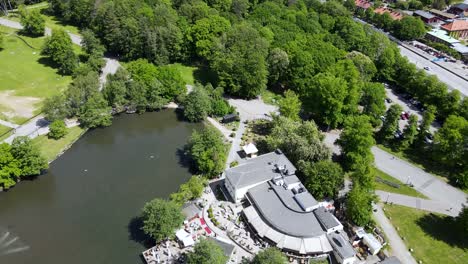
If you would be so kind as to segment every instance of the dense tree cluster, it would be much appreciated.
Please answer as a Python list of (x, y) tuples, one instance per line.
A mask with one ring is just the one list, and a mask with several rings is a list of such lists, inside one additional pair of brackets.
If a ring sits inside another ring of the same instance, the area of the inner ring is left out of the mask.
[(171, 201), (172, 201), (179, 205), (182, 205), (187, 202), (194, 199), (199, 198), (202, 194), (203, 190), (207, 183), (207, 181), (204, 177), (200, 176), (192, 176), (187, 182), (182, 184), (179, 188), (178, 192), (172, 193), (170, 196)]
[(149, 236), (157, 242), (167, 238), (173, 237), (175, 230), (181, 226), (184, 220), (184, 216), (181, 212), (180, 206), (173, 202), (166, 200), (157, 198), (145, 204), (144, 208), (142, 209), (143, 231)]
[(182, 102), (183, 107), (183, 112), (186, 119), (191, 122), (197, 122), (202, 121), (208, 116), (215, 116), (219, 117), (231, 113), (233, 113), (235, 109), (229, 105), (227, 101), (223, 97), (223, 89), (219, 87), (215, 89), (209, 84), (205, 86), (197, 85), (193, 89)]
[(274, 247), (270, 247), (257, 253), (250, 263), (253, 264), (283, 264), (287, 263), (287, 260), (285, 255), (278, 249)]
[(28, 137), (16, 137), (13, 141), (11, 145), (4, 143), (0, 144), (0, 187), (6, 189), (7, 189), (15, 185), (17, 181), (23, 178), (31, 176), (39, 175), (43, 170), (48, 168), (47, 160), (42, 156), (39, 150), (31, 141)]
[(217, 129), (208, 126), (200, 132), (194, 131), (192, 134), (187, 147), (187, 153), (193, 162), (194, 168), (197, 172), (210, 178), (213, 178), (219, 175), (224, 169), (226, 162), (228, 149), (223, 140), (223, 137)]
[(218, 244), (212, 239), (201, 239), (194, 247), (194, 251), (187, 254), (187, 264), (203, 264), (207, 263), (218, 264), (224, 264), (228, 261), (228, 257), (224, 255), (224, 251), (219, 244)]
[(60, 73), (67, 75), (69, 75), (73, 73), (78, 64), (78, 59), (76, 55), (73, 50), (72, 42), (70, 36), (62, 29), (52, 30), (52, 35), (46, 39), (45, 43), (42, 49), (41, 54), (48, 57), (54, 63), (58, 66)]

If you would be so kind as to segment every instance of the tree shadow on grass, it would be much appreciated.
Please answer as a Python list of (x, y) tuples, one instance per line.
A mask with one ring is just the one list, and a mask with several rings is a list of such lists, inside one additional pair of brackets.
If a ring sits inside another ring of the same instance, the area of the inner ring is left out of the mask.
[(195, 81), (200, 83), (204, 85), (208, 84), (206, 83), (211, 83), (216, 88), (217, 78), (216, 74), (212, 71), (206, 66), (202, 66), (200, 67), (195, 69), (193, 73), (193, 74)]
[(144, 233), (143, 229), (143, 219), (140, 217), (135, 217), (130, 220), (130, 221), (127, 227), (128, 229), (129, 235), (129, 239), (136, 242), (141, 244), (145, 247), (148, 248), (154, 245), (155, 241), (151, 237)]
[(49, 67), (57, 70), (58, 72), (59, 67), (60, 66), (51, 59), (47, 57), (40, 57), (38, 60), (39, 63), (47, 67)]
[(436, 215), (431, 213), (423, 216), (416, 221), (417, 225), (418, 225), (423, 229), (425, 233), (429, 235), (436, 240), (440, 240), (448, 244), (453, 247), (466, 248), (468, 247), (468, 237), (462, 232), (457, 232), (456, 227), (457, 224), (453, 218), (449, 216), (444, 216)]

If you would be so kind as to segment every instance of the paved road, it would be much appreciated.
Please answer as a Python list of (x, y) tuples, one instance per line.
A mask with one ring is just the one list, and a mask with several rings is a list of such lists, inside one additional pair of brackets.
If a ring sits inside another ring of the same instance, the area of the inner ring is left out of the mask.
[(402, 55), (408, 58), (409, 61), (415, 64), (417, 68), (422, 69), (425, 67), (429, 67), (431, 69), (426, 73), (436, 75), (439, 79), (441, 81), (448, 85), (450, 89), (455, 89), (459, 90), (462, 95), (468, 96), (468, 83), (467, 81), (452, 73), (443, 68), (429, 60), (418, 55), (411, 51), (406, 48), (399, 45), (399, 48)]
[(383, 230), (389, 243), (391, 246), (391, 250), (394, 256), (396, 256), (402, 263), (407, 264), (415, 264), (417, 263), (408, 250), (406, 246), (391, 223), (385, 215), (380, 205), (374, 205), (374, 210), (373, 215), (375, 219)]
[(392, 155), (377, 147), (373, 147), (372, 150), (375, 160), (375, 166), (382, 171), (399, 180), (404, 183), (409, 182), (413, 184), (415, 189), (434, 201), (440, 202), (446, 211), (453, 215), (457, 215), (462, 209), (462, 204), (465, 204), (467, 200), (467, 195), (460, 190), (446, 183), (440, 179), (405, 161), (395, 157)]
[(0, 125), (6, 126), (12, 128), (17, 128), (18, 126), (18, 125), (7, 121), (1, 120), (0, 121)]

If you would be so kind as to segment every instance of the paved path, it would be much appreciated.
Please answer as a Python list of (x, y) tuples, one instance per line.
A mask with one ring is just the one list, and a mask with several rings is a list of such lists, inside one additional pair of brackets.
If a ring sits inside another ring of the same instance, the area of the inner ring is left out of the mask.
[[(40, 135), (47, 134), (49, 130), (48, 123), (41, 114), (26, 123), (20, 126), (16, 127), (15, 133), (6, 139), (5, 138), (4, 142), (11, 143), (15, 137), (20, 136), (29, 136), (31, 139)], [(100, 90), (101, 90), (106, 81), (107, 74), (114, 74), (120, 66), (119, 62), (115, 58), (105, 58), (106, 64), (103, 68), (101, 75), (99, 79), (100, 83)], [(23, 29), (22, 25), (18, 22), (12, 21), (4, 18), (0, 18), (0, 25), (16, 29)], [(72, 33), (68, 33), (73, 43), (80, 46), (82, 40), (81, 36)], [(46, 27), (45, 31), (45, 35), (51, 35), (51, 29)]]
[(407, 264), (417, 264), (416, 260), (411, 255), (403, 241), (389, 220), (385, 215), (380, 205), (374, 205), (373, 215), (375, 219), (383, 230), (389, 243), (391, 246), (391, 250), (392, 254), (398, 258), (402, 263)]
[(377, 168), (404, 183), (409, 182), (413, 184), (415, 189), (434, 201), (440, 202), (445, 210), (453, 215), (457, 215), (462, 209), (462, 204), (465, 204), (468, 196), (460, 190), (448, 184), (435, 176), (425, 172), (421, 169), (405, 161), (400, 159), (377, 147), (372, 147), (372, 153), (374, 154), (375, 164)]
[(399, 194), (387, 192), (386, 191), (376, 190), (375, 192), (379, 197), (382, 202), (392, 203), (409, 207), (427, 211), (443, 214), (451, 216), (456, 216), (459, 215), (453, 211), (455, 210), (447, 210), (445, 204), (437, 201)]
[(6, 121), (2, 120), (0, 120), (0, 125), (1, 125), (12, 128), (17, 128), (19, 125)]

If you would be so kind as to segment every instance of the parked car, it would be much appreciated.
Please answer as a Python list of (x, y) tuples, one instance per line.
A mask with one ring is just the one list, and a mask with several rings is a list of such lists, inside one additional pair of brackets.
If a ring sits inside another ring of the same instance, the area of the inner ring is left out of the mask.
[(408, 118), (407, 113), (405, 112), (401, 112), (401, 116), (400, 116), (402, 120), (407, 120)]
[(392, 103), (392, 100), (390, 98), (386, 98), (385, 101), (388, 103)]
[(423, 68), (428, 71), (430, 71), (430, 67), (426, 66)]

